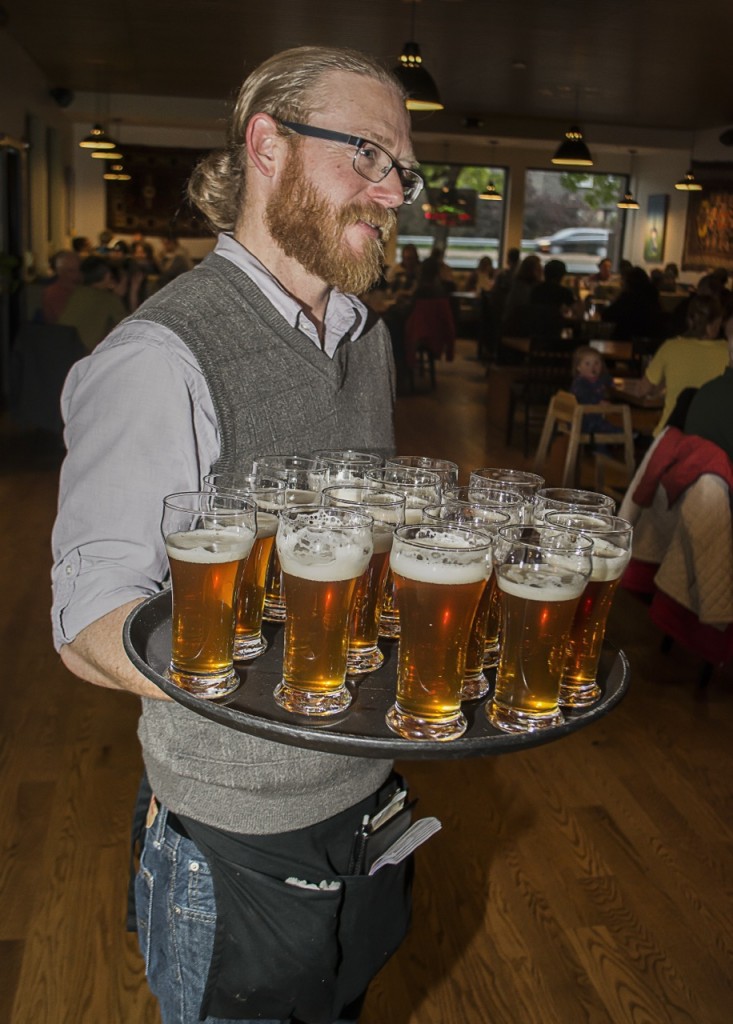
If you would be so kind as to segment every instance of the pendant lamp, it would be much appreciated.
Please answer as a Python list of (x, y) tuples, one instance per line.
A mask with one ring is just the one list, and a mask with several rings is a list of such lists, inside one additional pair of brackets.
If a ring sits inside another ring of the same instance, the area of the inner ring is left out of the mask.
[(91, 152), (91, 156), (95, 159), (119, 161), (123, 159), (123, 154), (118, 150), (116, 142), (114, 143), (111, 149), (99, 150), (95, 150)]
[(392, 71), (407, 93), (406, 106), (408, 110), (425, 111), (434, 111), (444, 109), (437, 87), (432, 77), (423, 65), (419, 44), (414, 41), (415, 31), (415, 11), (417, 0), (412, 0), (411, 27), (411, 40), (405, 43), (399, 58), (399, 63)]
[(125, 172), (123, 164), (119, 163), (111, 164), (111, 165), (108, 171), (103, 174), (103, 179), (110, 181), (131, 181), (131, 176), (129, 173)]
[(577, 125), (573, 125), (565, 132), (563, 140), (558, 147), (551, 161), (554, 165), (573, 166), (593, 166), (593, 159), (584, 139), (582, 130)]
[(697, 181), (691, 168), (685, 174), (675, 185), (675, 189), (688, 192), (695, 191), (701, 191), (704, 187)]
[(631, 158), (630, 171), (630, 177), (629, 188), (624, 194), (622, 198), (617, 204), (617, 208), (628, 210), (639, 210), (639, 204), (633, 195), (631, 188), (631, 179), (633, 179), (634, 161), (636, 150), (629, 150)]
[(487, 200), (502, 201), (503, 197), (496, 189), (494, 183), (490, 179), (483, 191), (477, 197), (482, 200)]
[(94, 151), (113, 150), (117, 144), (107, 136), (102, 126), (97, 123), (92, 128), (87, 136), (79, 142), (80, 148), (88, 149)]

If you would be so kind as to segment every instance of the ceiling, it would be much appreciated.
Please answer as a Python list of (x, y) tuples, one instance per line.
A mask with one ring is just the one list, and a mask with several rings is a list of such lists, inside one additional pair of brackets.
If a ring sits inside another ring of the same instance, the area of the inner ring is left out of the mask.
[(306, 43), (345, 45), (363, 49), (393, 66), (403, 42), (411, 37), (410, 21), (414, 11), (416, 40), (446, 104), (446, 114), (415, 116), (415, 125), (432, 131), (450, 118), (458, 125), (470, 116), (485, 133), (497, 132), (504, 121), (551, 120), (683, 131), (733, 124), (733, 90), (730, 73), (733, 8), (731, 0), (537, 0), (337, 0), (65, 0), (0, 0), (0, 21), (46, 75), (50, 85), (83, 92), (231, 99), (247, 72), (275, 51)]

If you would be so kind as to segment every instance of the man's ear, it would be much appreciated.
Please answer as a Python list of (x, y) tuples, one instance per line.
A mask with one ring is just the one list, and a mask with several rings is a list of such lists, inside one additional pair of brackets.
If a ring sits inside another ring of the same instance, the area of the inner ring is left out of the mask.
[(277, 128), (277, 124), (271, 116), (263, 113), (258, 113), (253, 116), (248, 123), (245, 136), (249, 163), (255, 167), (264, 177), (274, 178), (284, 157), (286, 141)]

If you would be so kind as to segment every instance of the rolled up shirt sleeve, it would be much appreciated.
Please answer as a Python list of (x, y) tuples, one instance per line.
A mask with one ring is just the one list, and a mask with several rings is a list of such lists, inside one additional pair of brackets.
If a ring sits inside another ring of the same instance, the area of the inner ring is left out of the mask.
[(73, 640), (87, 625), (130, 600), (152, 594), (163, 586), (168, 570), (161, 529), (163, 497), (175, 491), (196, 490), (218, 456), (219, 444), (217, 425), (208, 389), (194, 356), (170, 330), (142, 321), (121, 325), (91, 356), (74, 365), (63, 390), (62, 407), (68, 452), (61, 471), (58, 514), (53, 532), (53, 637), (57, 649)]

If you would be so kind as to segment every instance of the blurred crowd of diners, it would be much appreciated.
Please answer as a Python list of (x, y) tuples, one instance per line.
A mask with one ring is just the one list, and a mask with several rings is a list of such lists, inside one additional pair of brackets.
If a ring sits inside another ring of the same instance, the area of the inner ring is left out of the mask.
[(99, 234), (96, 246), (86, 236), (73, 237), (70, 249), (60, 250), (51, 257), (48, 275), (37, 278), (27, 289), (26, 317), (31, 323), (74, 327), (86, 349), (90, 351), (129, 313), (137, 309), (147, 296), (193, 266), (193, 261), (185, 249), (174, 236), (162, 238), (157, 248), (140, 234), (115, 241), (112, 231), (104, 230)]
[(503, 338), (530, 338), (536, 346), (571, 351), (590, 336), (643, 343), (649, 359), (664, 340), (688, 334), (690, 305), (699, 295), (709, 299), (717, 314), (711, 319), (718, 324), (718, 337), (723, 338), (723, 325), (733, 313), (733, 299), (726, 270), (720, 267), (703, 275), (695, 286), (682, 286), (675, 263), (649, 271), (622, 259), (616, 272), (609, 258), (600, 259), (595, 273), (587, 275), (568, 274), (564, 260), (552, 259), (544, 264), (536, 252), (523, 256), (518, 249), (509, 249), (505, 266), (498, 269), (488, 255), (481, 257), (473, 271), (451, 269), (438, 246), (421, 262), (416, 245), (406, 244), (401, 250), (399, 262), (387, 268), (383, 278), (364, 300), (385, 319), (391, 332), (399, 380), (408, 384), (421, 350), (429, 350), (435, 358), (451, 358), (456, 334), (476, 336), (479, 359), (489, 364), (519, 360), (516, 350), (501, 344)]

